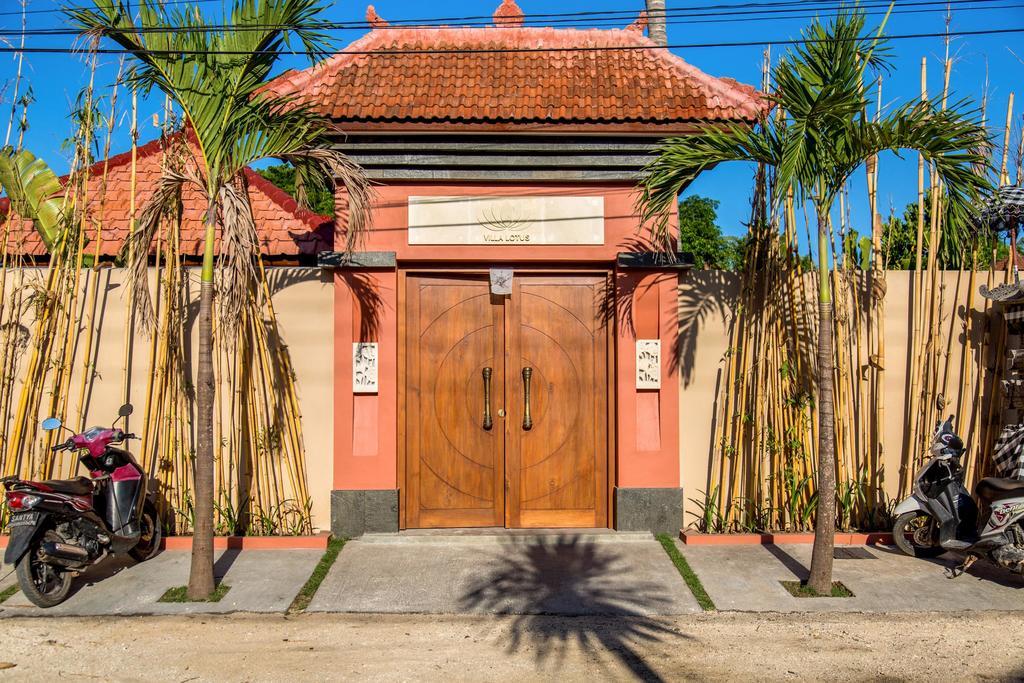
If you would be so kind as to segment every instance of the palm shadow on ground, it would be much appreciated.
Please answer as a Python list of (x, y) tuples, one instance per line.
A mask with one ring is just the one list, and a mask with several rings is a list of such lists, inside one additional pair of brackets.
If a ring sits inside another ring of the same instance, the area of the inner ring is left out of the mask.
[(666, 622), (650, 615), (664, 611), (669, 602), (659, 586), (645, 582), (626, 585), (616, 578), (624, 559), (618, 549), (566, 535), (547, 539), (510, 539), (460, 598), (460, 606), (467, 611), (514, 615), (508, 647), (509, 652), (533, 648), (538, 665), (553, 659), (560, 666), (569, 647), (574, 644), (587, 653), (604, 651), (621, 662), (629, 671), (642, 680), (664, 680), (645, 659), (639, 646), (673, 638), (690, 638)]

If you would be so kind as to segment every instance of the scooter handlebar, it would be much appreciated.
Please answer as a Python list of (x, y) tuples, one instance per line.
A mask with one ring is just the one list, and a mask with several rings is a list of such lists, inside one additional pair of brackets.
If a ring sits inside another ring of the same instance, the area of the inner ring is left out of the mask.
[(57, 452), (65, 450), (70, 450), (74, 447), (70, 439), (55, 446), (51, 447), (50, 452)]

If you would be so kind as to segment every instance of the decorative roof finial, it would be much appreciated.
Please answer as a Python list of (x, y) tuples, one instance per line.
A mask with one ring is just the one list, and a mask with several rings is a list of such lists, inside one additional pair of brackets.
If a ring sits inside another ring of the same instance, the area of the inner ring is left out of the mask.
[(501, 4), (496, 10), (493, 16), (495, 26), (504, 27), (511, 27), (522, 26), (524, 22), (524, 13), (514, 0), (502, 0)]
[(390, 24), (385, 20), (376, 12), (375, 8), (372, 4), (367, 6), (366, 16), (366, 20), (373, 29), (385, 27)]
[(643, 34), (647, 28), (648, 24), (648, 18), (646, 10), (642, 10), (634, 22), (627, 26), (625, 30), (637, 33)]

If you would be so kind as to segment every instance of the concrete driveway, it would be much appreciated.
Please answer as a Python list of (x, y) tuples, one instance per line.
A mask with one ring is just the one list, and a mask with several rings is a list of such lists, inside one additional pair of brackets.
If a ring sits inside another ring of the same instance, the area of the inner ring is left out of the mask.
[[(165, 551), (149, 561), (139, 564), (129, 560), (109, 558), (85, 573), (74, 583), (72, 595), (63, 604), (45, 610), (35, 607), (19, 592), (0, 604), (0, 617), (25, 616), (78, 616), (247, 612), (285, 612), (323, 554), (320, 550), (217, 551), (215, 558), (215, 575), (232, 587), (218, 603), (161, 603), (157, 601), (169, 588), (185, 585), (188, 580), (191, 553), (184, 551)], [(0, 588), (17, 581), (13, 575), (4, 580)], [(0, 578), (12, 568), (3, 564)]]
[(955, 579), (947, 579), (943, 570), (960, 562), (960, 558), (947, 554), (935, 560), (910, 558), (893, 547), (837, 547), (834, 564), (834, 580), (840, 581), (855, 594), (849, 598), (798, 598), (791, 595), (779, 582), (807, 579), (812, 545), (789, 545), (686, 546), (676, 543), (719, 610), (798, 612), (813, 611), (911, 612), (916, 611), (1024, 610), (1024, 577), (979, 561), (966, 574)]
[(321, 612), (429, 613), (450, 614), (523, 614), (649, 616), (700, 612), (698, 605), (659, 543), (649, 534), (621, 533), (605, 530), (579, 533), (558, 531), (518, 532), (500, 530), (452, 533), (436, 532), (369, 535), (348, 543), (306, 611)]

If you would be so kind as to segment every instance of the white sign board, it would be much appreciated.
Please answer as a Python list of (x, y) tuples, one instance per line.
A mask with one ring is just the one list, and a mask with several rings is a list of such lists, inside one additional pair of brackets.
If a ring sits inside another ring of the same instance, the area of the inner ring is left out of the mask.
[(489, 272), (491, 294), (498, 296), (510, 296), (512, 292), (513, 269), (502, 269), (492, 268)]
[(411, 196), (408, 201), (408, 243), (414, 245), (604, 245), (604, 198), (589, 196)]
[(378, 371), (378, 343), (355, 342), (353, 346), (353, 392), (357, 394), (377, 393), (379, 388)]
[(636, 389), (661, 389), (661, 340), (636, 340)]

